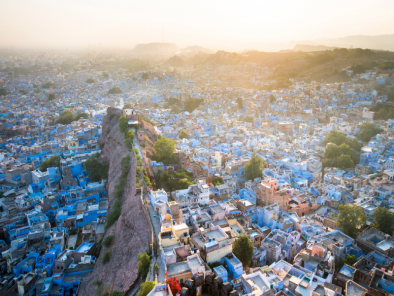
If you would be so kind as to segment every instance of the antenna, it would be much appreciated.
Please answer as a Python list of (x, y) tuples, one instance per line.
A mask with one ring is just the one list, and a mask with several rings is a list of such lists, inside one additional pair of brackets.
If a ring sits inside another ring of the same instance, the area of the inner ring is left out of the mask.
[(164, 34), (163, 31), (164, 33), (163, 27), (162, 25), (162, 43), (164, 43)]

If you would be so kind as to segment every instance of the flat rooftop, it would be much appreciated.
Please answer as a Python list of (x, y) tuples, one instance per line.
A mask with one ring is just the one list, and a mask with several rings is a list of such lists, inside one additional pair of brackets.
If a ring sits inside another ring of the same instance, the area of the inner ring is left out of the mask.
[(366, 289), (358, 285), (352, 281), (348, 281), (346, 289), (347, 288), (346, 292), (348, 296), (361, 296), (363, 292), (366, 292)]
[(213, 209), (211, 210), (216, 213), (216, 212), (220, 212), (223, 211), (222, 207), (219, 205), (214, 205), (209, 208)]
[(232, 256), (229, 260), (232, 265), (235, 266), (236, 265), (241, 263), (239, 262), (233, 257)]
[(353, 277), (353, 275), (355, 271), (352, 269), (346, 266), (343, 266), (341, 270), (340, 269), (340, 273), (349, 277)]
[(229, 226), (231, 227), (231, 229), (235, 232), (237, 233), (242, 232), (242, 231), (238, 225), (237, 224), (233, 224)]
[(247, 279), (250, 280), (257, 286), (258, 286), (261, 291), (263, 291), (264, 287), (267, 290), (269, 290), (269, 288), (264, 282), (259, 275), (254, 275), (256, 276), (253, 276)]
[(214, 239), (216, 240), (221, 239), (227, 237), (218, 229), (213, 229), (215, 230), (207, 231), (204, 234), (207, 239), (206, 241), (202, 241), (199, 234), (194, 236), (193, 237), (199, 246), (202, 247), (202, 245), (208, 242), (209, 242), (209, 237), (212, 241)]
[(182, 273), (191, 272), (187, 262), (185, 261), (183, 262), (181, 262), (170, 264), (167, 265), (167, 271), (168, 275), (176, 275)]
[(221, 219), (219, 220), (211, 222), (216, 226), (219, 226), (228, 225), (228, 223), (225, 219)]
[(189, 259), (189, 262), (192, 267), (193, 268), (197, 268), (203, 266), (200, 262), (195, 256), (194, 259), (193, 257), (190, 261)]

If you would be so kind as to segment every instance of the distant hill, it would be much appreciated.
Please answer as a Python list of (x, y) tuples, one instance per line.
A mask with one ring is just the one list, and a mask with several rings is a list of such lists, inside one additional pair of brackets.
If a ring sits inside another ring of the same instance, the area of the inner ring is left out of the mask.
[(318, 45), (300, 44), (296, 44), (292, 50), (293, 51), (311, 52), (319, 51), (332, 50), (336, 48), (337, 47), (331, 47), (323, 45)]
[(177, 55), (168, 59), (164, 64), (165, 66), (180, 67), (185, 65), (185, 60), (181, 57)]
[(364, 48), (386, 50), (394, 51), (394, 34), (389, 34), (385, 35), (380, 35), (374, 36), (364, 35), (348, 36), (340, 38), (325, 38), (314, 40), (316, 43), (328, 46), (332, 46), (348, 48)]
[(210, 49), (204, 48), (200, 46), (194, 45), (196, 46), (189, 46), (180, 50), (180, 54), (182, 55), (193, 56), (201, 52), (202, 53), (213, 54), (214, 52), (214, 51)]
[(180, 55), (176, 55), (168, 59), (163, 65), (168, 66), (176, 67), (180, 67), (186, 65), (193, 65), (198, 64), (205, 63), (206, 59), (211, 55), (207, 53), (201, 52), (197, 52), (199, 53), (192, 55), (194, 56)]
[(200, 52), (195, 55), (194, 56), (187, 59), (187, 63), (192, 65), (195, 64), (200, 64), (204, 62), (210, 55), (210, 54), (202, 52)]
[[(306, 53), (301, 51), (281, 52), (261, 52), (253, 50), (245, 51), (240, 54), (231, 52), (219, 51), (209, 56), (197, 64), (208, 64), (212, 66), (233, 65), (252, 63), (261, 67), (275, 67), (274, 73), (266, 79), (267, 85), (272, 85), (273, 89), (284, 87), (290, 83), (289, 79), (302, 81), (335, 82), (342, 82), (349, 81), (351, 77), (348, 76), (343, 69), (349, 67), (353, 67), (355, 73), (363, 73), (367, 70), (380, 66), (389, 61), (394, 61), (394, 52), (365, 49), (355, 48), (357, 49), (337, 48), (330, 50), (326, 50), (326, 47), (321, 47), (317, 46), (313, 48), (324, 49), (323, 51), (318, 51)], [(239, 81), (234, 78), (232, 86), (239, 86)]]
[(142, 55), (160, 55), (169, 56), (173, 55), (178, 51), (178, 47), (175, 44), (171, 43), (150, 43), (146, 44), (140, 44), (136, 45), (134, 49), (132, 51), (133, 54)]

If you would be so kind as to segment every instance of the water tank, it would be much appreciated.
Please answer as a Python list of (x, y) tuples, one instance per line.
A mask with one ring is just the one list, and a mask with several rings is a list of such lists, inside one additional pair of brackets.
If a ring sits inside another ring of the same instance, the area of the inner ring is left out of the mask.
[(211, 242), (211, 238), (209, 238), (209, 242)]

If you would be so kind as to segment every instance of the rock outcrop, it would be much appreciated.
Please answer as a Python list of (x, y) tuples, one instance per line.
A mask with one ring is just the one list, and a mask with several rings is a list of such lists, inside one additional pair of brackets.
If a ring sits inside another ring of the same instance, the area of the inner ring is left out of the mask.
[[(136, 158), (133, 152), (128, 150), (123, 143), (124, 139), (124, 135), (120, 132), (118, 125), (118, 119), (121, 115), (120, 109), (110, 107), (107, 111), (107, 115), (104, 119), (102, 133), (100, 140), (100, 145), (102, 148), (102, 157), (109, 163), (108, 182), (107, 186), (109, 202), (109, 214), (116, 199), (113, 195), (114, 187), (117, 183), (121, 172), (121, 159), (131, 153), (131, 168), (127, 178), (121, 214), (118, 220), (105, 233), (104, 238), (110, 235), (114, 235), (114, 240), (112, 244), (109, 248), (102, 247), (100, 254), (93, 271), (87, 283), (80, 288), (79, 295), (96, 295), (97, 286), (93, 283), (101, 282), (101, 290), (120, 291), (129, 291), (138, 278), (137, 259), (138, 253), (142, 253), (146, 251), (152, 241), (152, 234), (149, 227), (149, 223), (146, 216), (145, 216), (140, 194), (136, 194), (135, 182), (136, 166)], [(112, 252), (109, 263), (104, 264), (102, 262), (103, 255), (107, 252)]]

